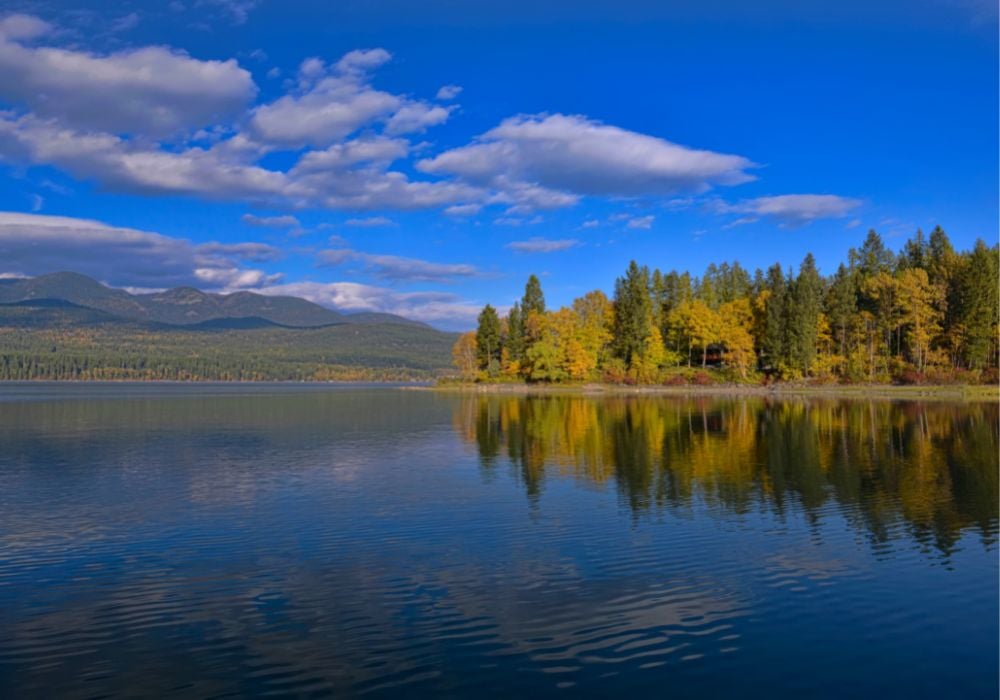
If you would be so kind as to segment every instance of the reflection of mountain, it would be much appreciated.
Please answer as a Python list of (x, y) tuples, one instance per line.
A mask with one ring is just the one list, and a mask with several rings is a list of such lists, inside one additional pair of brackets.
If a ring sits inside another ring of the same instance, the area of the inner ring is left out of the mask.
[(850, 521), (862, 524), (876, 543), (892, 538), (902, 523), (915, 540), (949, 553), (964, 529), (976, 529), (991, 543), (997, 536), (997, 405), (989, 403), (967, 405), (873, 402), (795, 401), (635, 398), (593, 399), (581, 397), (479, 397), (467, 399), (454, 416), (456, 427), (468, 442), (476, 444), (484, 471), (494, 471), (504, 455), (532, 498), (540, 493), (545, 477), (554, 473), (594, 484), (613, 483), (633, 511), (689, 507), (694, 499), (731, 513), (745, 513), (762, 504), (780, 514), (790, 507), (800, 507), (813, 519), (833, 505)]

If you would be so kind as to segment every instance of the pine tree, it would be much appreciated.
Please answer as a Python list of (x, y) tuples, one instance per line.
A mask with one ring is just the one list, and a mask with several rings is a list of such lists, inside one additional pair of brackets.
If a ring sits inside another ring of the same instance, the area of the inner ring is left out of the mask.
[(799, 273), (792, 287), (788, 309), (788, 321), (787, 336), (789, 365), (802, 374), (808, 374), (816, 356), (816, 343), (819, 316), (822, 310), (821, 305), (823, 283), (816, 268), (812, 254), (807, 254), (800, 267)]
[(969, 256), (961, 275), (961, 322), (965, 331), (966, 339), (964, 356), (968, 367), (977, 369), (993, 365), (997, 359), (996, 354), (998, 302), (997, 276), (998, 271), (997, 248), (990, 249), (980, 238)]
[(845, 265), (840, 264), (832, 280), (826, 296), (825, 312), (833, 331), (835, 341), (840, 355), (846, 359), (849, 353), (848, 342), (850, 327), (857, 311), (857, 294), (855, 276)]
[(926, 269), (928, 260), (929, 248), (922, 231), (919, 227), (913, 238), (907, 241), (902, 252), (899, 257), (898, 261), (901, 269), (911, 269), (922, 268)]
[(527, 281), (523, 298), (522, 297), (521, 308), (524, 318), (527, 318), (530, 313), (544, 314), (546, 309), (544, 296), (538, 277), (532, 274)]
[(642, 351), (650, 334), (652, 315), (652, 304), (649, 291), (649, 276), (648, 269), (644, 267), (640, 268), (633, 259), (630, 264), (625, 276), (616, 280), (614, 303), (614, 345), (617, 356), (624, 360), (627, 366), (631, 366), (634, 360)]
[(477, 353), (480, 369), (485, 370), (492, 374), (499, 370), (499, 362), (501, 357), (500, 328), (500, 321), (496, 311), (491, 305), (487, 304), (479, 315), (476, 336)]
[(775, 371), (786, 362), (786, 308), (787, 286), (785, 277), (780, 264), (775, 264), (768, 269), (765, 282), (766, 299), (765, 303), (763, 336), (761, 343), (765, 365)]
[(504, 346), (507, 351), (510, 361), (519, 363), (523, 362), (524, 356), (524, 328), (523, 319), (519, 303), (515, 302), (508, 312), (507, 323), (507, 335), (504, 344)]

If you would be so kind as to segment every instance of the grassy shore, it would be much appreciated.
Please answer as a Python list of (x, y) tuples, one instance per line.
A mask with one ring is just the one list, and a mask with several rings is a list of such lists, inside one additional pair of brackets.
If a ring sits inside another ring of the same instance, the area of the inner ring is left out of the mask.
[(775, 384), (767, 386), (737, 385), (632, 386), (590, 383), (584, 384), (467, 383), (441, 383), (430, 387), (407, 387), (416, 390), (427, 390), (444, 393), (538, 395), (645, 395), (690, 396), (717, 396), (722, 397), (743, 396), (839, 398), (906, 400), (1000, 401), (1000, 387), (988, 385), (942, 385), (908, 386), (886, 385), (827, 385)]

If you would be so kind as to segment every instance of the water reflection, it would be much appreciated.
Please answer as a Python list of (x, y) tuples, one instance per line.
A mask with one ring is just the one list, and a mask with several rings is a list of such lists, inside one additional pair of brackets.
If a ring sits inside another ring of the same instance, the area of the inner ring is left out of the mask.
[(876, 546), (890, 539), (901, 521), (910, 536), (948, 556), (965, 529), (977, 531), (987, 547), (997, 540), (997, 498), (998, 411), (996, 403), (963, 404), (873, 401), (668, 399), (651, 397), (478, 397), (466, 398), (454, 414), (455, 429), (477, 449), (483, 474), (492, 477), (505, 456), (530, 499), (537, 501), (548, 477), (571, 477), (590, 485), (613, 485), (635, 515), (667, 509), (680, 512), (701, 504), (728, 514), (744, 514), (763, 507), (781, 516), (791, 504), (816, 521), (832, 504), (855, 525), (862, 527)]
[(637, 696), (730, 697), (761, 687), (781, 696), (840, 697), (847, 686), (861, 696), (997, 697), (997, 406), (691, 400), (469, 397), (377, 389), (142, 387), (0, 388), (0, 697), (242, 697), (269, 696), (547, 697), (560, 691), (599, 697)]

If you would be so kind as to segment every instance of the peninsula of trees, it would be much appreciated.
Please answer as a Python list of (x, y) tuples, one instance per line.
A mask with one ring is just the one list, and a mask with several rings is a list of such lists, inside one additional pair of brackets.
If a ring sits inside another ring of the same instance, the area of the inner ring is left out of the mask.
[(710, 266), (699, 279), (686, 272), (651, 270), (632, 261), (624, 275), (616, 280), (612, 299), (595, 290), (557, 310), (547, 310), (538, 277), (530, 276), (522, 299), (503, 317), (489, 304), (480, 313), (477, 330), (460, 336), (453, 349), (454, 362), (466, 381), (595, 382), (648, 384), (795, 381), (858, 383), (965, 383), (997, 381), (1000, 250), (979, 240), (971, 251), (957, 252), (940, 226), (926, 238), (919, 230), (897, 255), (871, 230), (860, 249), (852, 249), (833, 275), (824, 278), (809, 253), (794, 273), (778, 264), (751, 274), (736, 262)]

